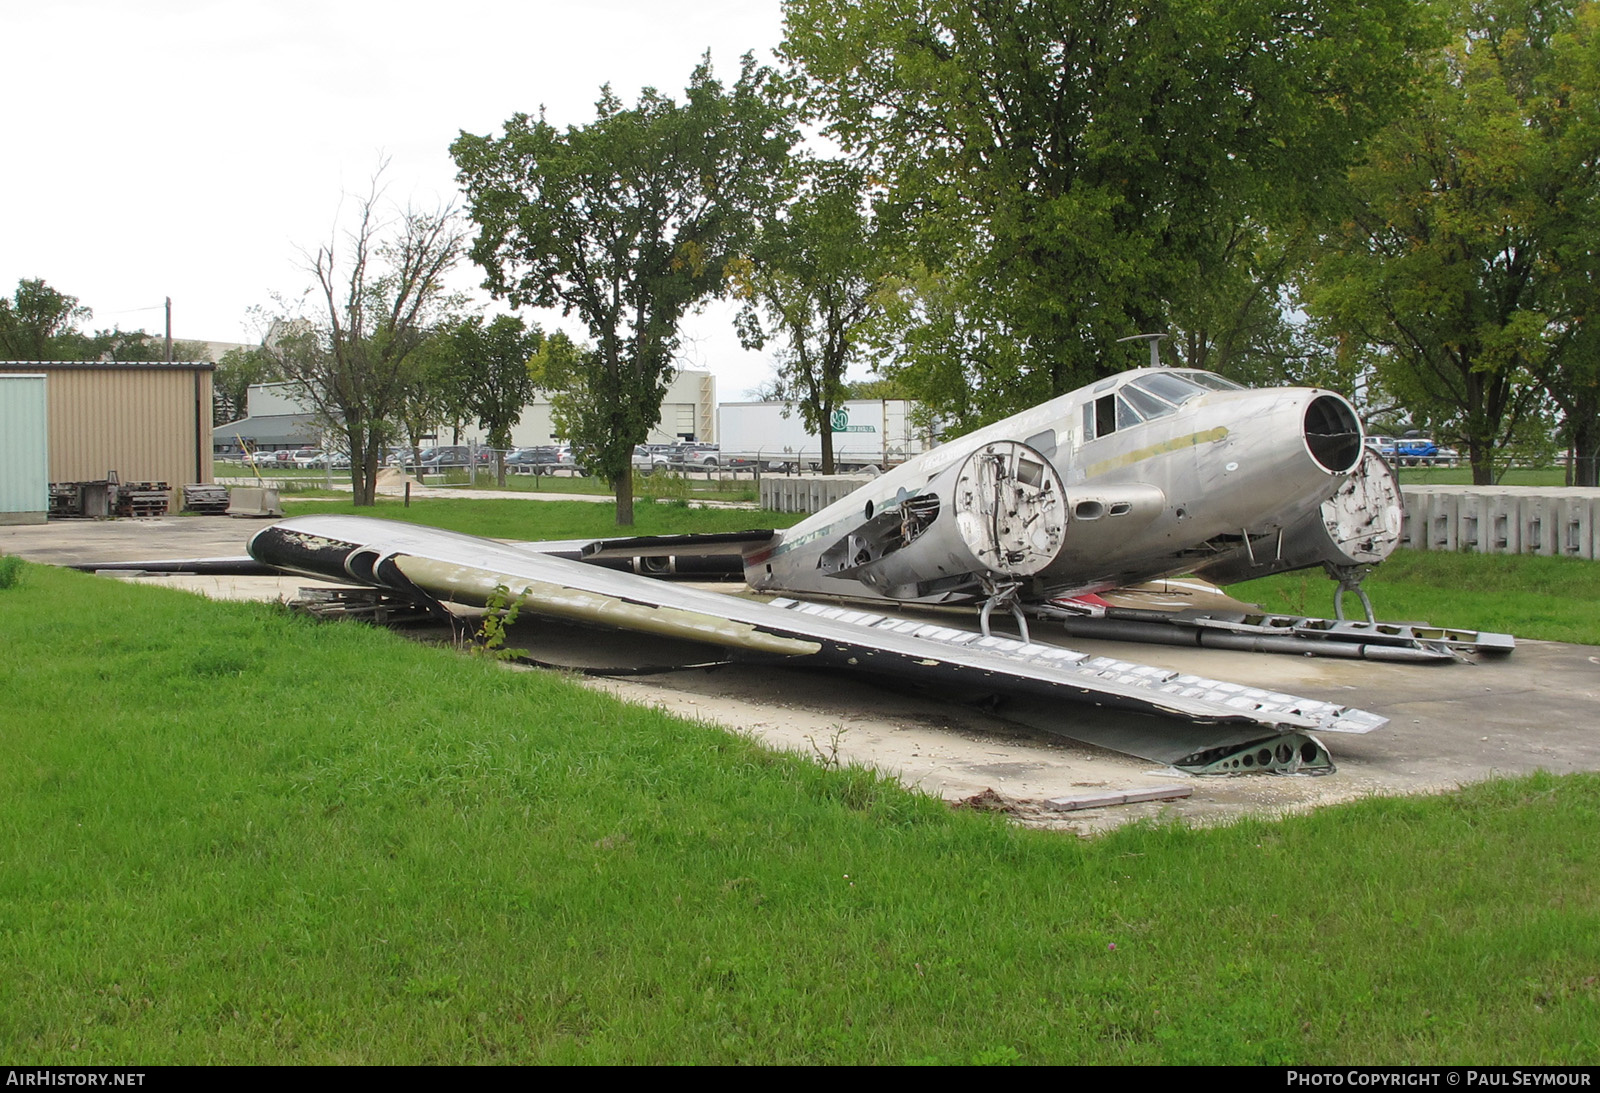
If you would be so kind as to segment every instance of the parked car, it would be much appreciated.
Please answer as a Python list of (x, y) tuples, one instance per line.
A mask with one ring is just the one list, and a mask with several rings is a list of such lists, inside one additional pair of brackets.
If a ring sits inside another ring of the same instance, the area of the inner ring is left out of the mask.
[(646, 475), (652, 474), (656, 469), (667, 469), (670, 465), (670, 446), (640, 444), (635, 446), (632, 460), (632, 464), (636, 472)]
[(558, 460), (560, 465), (569, 469), (576, 475), (582, 475), (586, 473), (582, 463), (577, 457), (569, 444), (558, 445)]
[(419, 469), (425, 472), (435, 472), (446, 467), (467, 467), (470, 462), (470, 452), (466, 446), (454, 445), (435, 447), (423, 450)]
[(506, 466), (512, 473), (540, 475), (552, 473), (562, 465), (559, 448), (554, 445), (541, 445), (516, 449), (506, 458)]
[(1404, 466), (1413, 466), (1423, 463), (1432, 463), (1441, 450), (1431, 437), (1406, 437), (1395, 441), (1395, 456)]
[(672, 447), (670, 453), (670, 461), (675, 464), (688, 466), (715, 467), (719, 465), (721, 460), (720, 449), (718, 445), (700, 442), (686, 442)]

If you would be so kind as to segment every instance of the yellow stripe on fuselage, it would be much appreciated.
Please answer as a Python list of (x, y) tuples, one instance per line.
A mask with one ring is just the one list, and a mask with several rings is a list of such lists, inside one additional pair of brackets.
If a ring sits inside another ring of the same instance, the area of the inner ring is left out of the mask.
[(1226, 426), (1218, 426), (1211, 429), (1171, 439), (1141, 448), (1089, 465), (1084, 472), (1089, 479), (1110, 471), (1130, 466), (1156, 456), (1224, 439), (1230, 434)]

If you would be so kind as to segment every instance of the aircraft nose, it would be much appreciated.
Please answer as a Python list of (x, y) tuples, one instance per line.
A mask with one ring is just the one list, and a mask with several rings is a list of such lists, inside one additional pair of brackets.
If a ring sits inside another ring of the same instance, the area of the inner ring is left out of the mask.
[(1322, 391), (1308, 401), (1303, 416), (1303, 435), (1308, 451), (1320, 467), (1333, 474), (1347, 474), (1354, 470), (1360, 460), (1362, 451), (1362, 432), (1358, 418), (1353, 408), (1343, 397)]

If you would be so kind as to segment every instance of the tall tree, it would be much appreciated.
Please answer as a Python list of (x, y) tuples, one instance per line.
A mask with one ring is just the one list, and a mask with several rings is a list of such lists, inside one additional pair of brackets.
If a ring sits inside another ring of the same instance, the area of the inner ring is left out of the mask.
[(929, 314), (942, 336), (913, 336), (901, 355), (912, 368), (948, 376), (943, 388), (972, 424), (1067, 390), (1137, 358), (1111, 347), (1119, 336), (1165, 330), (1176, 318), (1179, 304), (1233, 260), (1228, 243), (1250, 217), (1266, 225), (1300, 217), (1403, 101), (1408, 51), (1422, 36), (1420, 7), (1411, 0), (1176, 0), (1162, 4), (1117, 0), (787, 0), (784, 54), (805, 72), (808, 101), (833, 136), (886, 187), (879, 215), (907, 226), (916, 262), (907, 308)]
[(400, 210), (388, 222), (380, 205), (381, 193), (376, 179), (365, 197), (358, 200), (354, 226), (307, 256), (320, 304), (318, 321), (279, 342), (284, 375), (295, 382), (328, 425), (343, 433), (351, 460), (355, 505), (375, 505), (376, 474), (414, 365), (417, 348), (457, 302), (448, 294), (442, 278), (462, 256), (466, 232), (453, 210)]
[(92, 310), (80, 305), (78, 298), (61, 293), (40, 279), (20, 279), (11, 299), (0, 297), (0, 360), (36, 360), (71, 359), (79, 357), (79, 346), (68, 336), (76, 333), (78, 325), (92, 317)]
[(835, 406), (847, 397), (845, 374), (863, 348), (867, 328), (879, 313), (878, 259), (872, 238), (872, 224), (864, 209), (865, 187), (862, 172), (839, 163), (801, 161), (804, 176), (797, 193), (782, 211), (763, 224), (748, 260), (734, 266), (733, 281), (745, 304), (735, 323), (746, 348), (759, 348), (776, 341), (777, 388), (793, 395), (807, 428), (821, 437), (821, 466), (824, 474), (834, 473), (833, 416)]
[(460, 391), (465, 410), (478, 419), (479, 427), (485, 431), (490, 448), (494, 450), (497, 482), (502, 488), (505, 484), (504, 452), (510, 445), (510, 433), (536, 392), (529, 364), (543, 342), (543, 333), (536, 325), (529, 329), (520, 318), (500, 314), (487, 324), (477, 315), (455, 325), (449, 332), (454, 364), (449, 373), (452, 384)]
[(1466, 449), (1479, 484), (1495, 477), (1494, 453), (1526, 422), (1541, 419), (1546, 388), (1564, 393), (1571, 423), (1592, 422), (1596, 402), (1582, 403), (1595, 375), (1588, 328), (1598, 298), (1595, 257), (1597, 149), (1594, 5), (1535, 0), (1476, 0), (1456, 6), (1456, 40), (1436, 53), (1421, 80), (1422, 94), (1415, 112), (1389, 126), (1373, 141), (1368, 159), (1350, 173), (1351, 201), (1317, 264), (1308, 295), (1312, 305), (1344, 339), (1345, 352), (1370, 356), (1379, 381), (1421, 421)]
[(1544, 386), (1561, 409), (1564, 434), (1574, 453), (1573, 485), (1600, 486), (1600, 247), (1595, 246), (1600, 237), (1600, 3), (1575, 4), (1569, 17), (1553, 20), (1547, 48), (1534, 55), (1544, 62), (1532, 74), (1537, 95), (1531, 98), (1530, 125), (1548, 147), (1540, 233), (1545, 245), (1543, 305), (1550, 320), (1543, 372)]
[(448, 423), (457, 429), (467, 416), (462, 389), (456, 378), (457, 356), (450, 325), (440, 325), (432, 330), (412, 354), (407, 367), (399, 404), (392, 417), (397, 436), (410, 452), (411, 465), (420, 464), (422, 443), (424, 437), (437, 436), (439, 429)]
[(486, 270), (486, 287), (515, 306), (559, 307), (582, 318), (593, 342), (592, 367), (567, 372), (591, 388), (570, 403), (592, 417), (571, 438), (587, 437), (586, 460), (612, 481), (617, 496), (617, 524), (632, 525), (632, 450), (658, 418), (678, 345), (678, 324), (687, 309), (724, 290), (726, 265), (740, 253), (795, 136), (788, 118), (770, 93), (771, 73), (745, 57), (737, 83), (726, 89), (712, 74), (709, 57), (695, 69), (681, 104), (647, 87), (631, 109), (605, 87), (590, 125), (559, 130), (544, 119), (518, 114), (505, 123), (501, 138), (464, 134), (451, 146), (478, 230), (471, 257)]
[(282, 380), (278, 356), (264, 345), (241, 349), (237, 348), (228, 350), (218, 362), (213, 378), (214, 406), (214, 425), (223, 425), (240, 419), (246, 416), (248, 389), (255, 385)]

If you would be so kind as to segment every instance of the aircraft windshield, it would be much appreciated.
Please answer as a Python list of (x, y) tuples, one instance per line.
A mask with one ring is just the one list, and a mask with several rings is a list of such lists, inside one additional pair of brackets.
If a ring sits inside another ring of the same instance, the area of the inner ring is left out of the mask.
[[(1211, 391), (1244, 390), (1241, 385), (1211, 373), (1163, 371), (1142, 375), (1125, 383), (1115, 394), (1100, 394), (1084, 407), (1084, 435), (1086, 439), (1095, 439), (1146, 421), (1172, 414), (1187, 401)], [(1110, 385), (1108, 381), (1094, 388), (1098, 392)]]
[(1186, 372), (1180, 373), (1185, 379), (1211, 389), (1224, 391), (1245, 390), (1245, 386), (1215, 374), (1204, 372)]
[(1190, 399), (1205, 393), (1207, 389), (1203, 386), (1190, 380), (1187, 376), (1174, 373), (1161, 372), (1141, 376), (1128, 384), (1128, 388), (1141, 390), (1162, 400), (1174, 407), (1179, 406)]
[(1147, 393), (1134, 383), (1130, 383), (1121, 393), (1128, 401), (1139, 410), (1146, 419), (1159, 417), (1175, 412), (1176, 407)]

